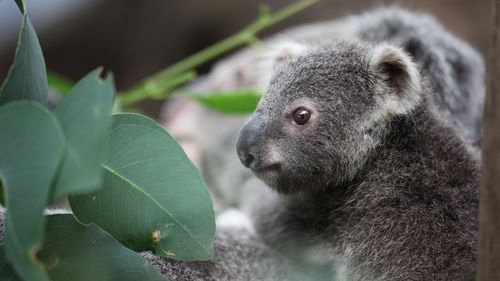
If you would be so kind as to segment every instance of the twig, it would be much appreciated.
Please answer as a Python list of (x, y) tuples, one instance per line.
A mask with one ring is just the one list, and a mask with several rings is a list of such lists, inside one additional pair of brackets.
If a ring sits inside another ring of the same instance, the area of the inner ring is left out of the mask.
[[(118, 96), (118, 101), (121, 106), (127, 106), (137, 102), (144, 99), (144, 98), (161, 99), (168, 97), (172, 90), (192, 80), (196, 77), (196, 72), (190, 71), (173, 77), (167, 80), (153, 81), (147, 81), (143, 86), (140, 91), (132, 91), (127, 94)], [(147, 96), (143, 95), (147, 92)]]
[[(183, 60), (155, 74), (141, 82), (130, 90), (122, 93), (120, 100), (122, 106), (137, 102), (158, 94), (158, 90), (165, 92), (173, 89), (163, 89), (157, 88), (155, 93), (147, 89), (149, 84), (162, 85), (161, 81), (165, 81), (176, 77), (180, 74), (185, 73), (208, 61), (209, 61), (239, 46), (246, 44), (252, 45), (258, 40), (256, 36), (260, 31), (285, 19), (296, 14), (301, 11), (320, 1), (321, 0), (301, 0), (274, 13), (269, 13), (268, 10), (261, 12), (257, 20), (247, 26), (237, 33), (199, 52), (194, 54)], [(167, 97), (169, 93), (165, 93), (163, 96)]]

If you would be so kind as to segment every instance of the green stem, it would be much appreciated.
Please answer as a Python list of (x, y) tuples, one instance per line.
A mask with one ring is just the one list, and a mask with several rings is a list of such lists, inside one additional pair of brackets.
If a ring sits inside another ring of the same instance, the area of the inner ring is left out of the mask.
[[(274, 13), (262, 13), (257, 20), (244, 28), (239, 32), (201, 51), (192, 55), (185, 59), (157, 73), (141, 82), (130, 90), (122, 94), (121, 102), (127, 101), (128, 104), (142, 100), (156, 94), (146, 91), (147, 85), (153, 83), (159, 84), (159, 82), (171, 78), (188, 71), (202, 64), (219, 56), (224, 53), (244, 44), (250, 44), (255, 43), (257, 33), (264, 29), (281, 21), (295, 14), (320, 1), (321, 0), (301, 0)], [(130, 99), (129, 96), (135, 96)]]
[(123, 95), (118, 95), (119, 103), (123, 108), (124, 107), (142, 100), (146, 97), (157, 99), (166, 98), (171, 94), (171, 90), (192, 80), (196, 77), (196, 72), (192, 71), (188, 71), (190, 72), (183, 73), (172, 78), (167, 80), (157, 81), (148, 81), (142, 88), (138, 88)]

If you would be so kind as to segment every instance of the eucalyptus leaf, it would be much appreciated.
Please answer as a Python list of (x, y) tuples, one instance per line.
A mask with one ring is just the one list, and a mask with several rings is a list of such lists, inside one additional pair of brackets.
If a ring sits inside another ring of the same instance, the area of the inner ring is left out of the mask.
[(192, 98), (207, 107), (213, 110), (224, 113), (229, 114), (248, 114), (252, 113), (255, 109), (261, 97), (261, 95), (258, 91), (249, 89), (250, 90), (242, 90), (231, 92), (219, 92), (198, 94), (192, 93), (188, 94), (188, 97)]
[(34, 100), (46, 105), (48, 92), (48, 88), (45, 64), (41, 48), (36, 33), (28, 17), (24, 15), (20, 34), (13, 64), (10, 69), (6, 79), (0, 89), (0, 105), (7, 103), (14, 100), (25, 99)]
[(135, 114), (117, 114), (112, 117), (112, 125), (109, 137), (109, 147), (108, 158), (103, 164), (105, 174), (103, 187), (96, 192), (79, 196), (69, 197), (73, 211), (80, 221), (97, 224), (127, 246), (135, 250), (154, 249), (157, 254), (180, 260), (206, 260), (213, 257), (212, 243), (215, 229), (213, 209), (206, 186), (197, 170), (174, 139), (159, 124), (148, 118)]
[(65, 98), (59, 103), (54, 112), (58, 118), (66, 137), (67, 146), (64, 161), (54, 189), (52, 199), (55, 200), (66, 194), (86, 193), (100, 187), (102, 180), (103, 171), (100, 165), (103, 159), (105, 139), (113, 101), (114, 88), (111, 74), (105, 79), (100, 79), (101, 68), (90, 73), (79, 82), (75, 86)]
[(47, 237), (43, 248), (38, 255), (47, 267), (49, 275), (53, 281), (87, 281), (91, 280), (122, 281), (135, 281), (139, 280), (150, 281), (165, 281), (164, 277), (150, 264), (138, 254), (120, 244), (110, 235), (94, 224), (86, 226), (78, 223), (72, 215), (53, 215), (48, 218)]
[(111, 113), (114, 114), (122, 113), (123, 111), (118, 99), (115, 99), (115, 100), (112, 107)]
[(6, 204), (8, 208), (6, 215), (5, 246), (7, 258), (22, 279), (32, 281), (49, 279), (43, 267), (37, 261), (35, 255), (43, 240), (44, 219), (43, 210), (47, 202), (51, 184), (53, 178), (64, 152), (64, 137), (57, 119), (43, 106), (31, 101), (15, 101), (0, 108), (0, 131), (3, 135), (0, 139), (0, 173), (3, 187), (6, 191)]

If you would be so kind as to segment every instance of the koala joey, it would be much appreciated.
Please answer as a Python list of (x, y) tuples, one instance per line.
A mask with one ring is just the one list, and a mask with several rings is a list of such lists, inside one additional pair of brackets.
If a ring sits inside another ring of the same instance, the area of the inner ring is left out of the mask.
[(293, 54), (289, 52), (275, 67), (270, 83), (255, 112), (241, 130), (237, 142), (237, 150), (240, 161), (280, 196), (267, 195), (255, 212), (254, 221), (257, 232), (272, 247), (285, 253), (302, 254), (309, 246), (322, 249), (320, 259), (334, 269), (338, 280), (473, 280), (475, 269), (479, 172), (478, 160), (448, 122), (432, 107), (435, 93), (410, 56), (397, 46), (385, 43), (375, 44), (353, 40), (341, 41), (336, 43), (302, 46)]

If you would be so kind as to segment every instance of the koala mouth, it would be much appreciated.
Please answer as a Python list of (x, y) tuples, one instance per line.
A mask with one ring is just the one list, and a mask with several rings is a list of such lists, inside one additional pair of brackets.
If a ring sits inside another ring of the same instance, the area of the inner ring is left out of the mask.
[(276, 190), (280, 190), (281, 175), (283, 168), (281, 164), (279, 163), (271, 163), (273, 164), (263, 165), (256, 167), (251, 168), (251, 169), (256, 176), (261, 180), (269, 187), (272, 189)]
[(269, 164), (256, 167), (252, 168), (252, 169), (256, 174), (263, 175), (274, 174), (278, 174), (281, 168), (281, 167), (280, 163), (271, 163), (273, 164)]

